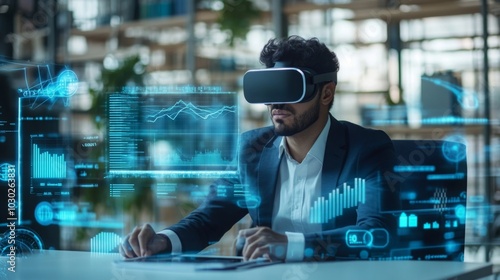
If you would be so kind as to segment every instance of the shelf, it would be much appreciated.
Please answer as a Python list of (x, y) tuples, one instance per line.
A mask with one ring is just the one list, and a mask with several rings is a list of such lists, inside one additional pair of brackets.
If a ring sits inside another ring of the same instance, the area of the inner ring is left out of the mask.
[[(115, 27), (107, 26), (103, 26), (92, 30), (84, 31), (85, 30), (71, 29), (70, 35), (84, 36), (90, 41), (105, 41), (110, 38), (110, 35), (114, 32), (123, 33), (131, 28), (148, 29), (165, 28), (184, 27), (186, 26), (187, 16), (174, 16), (171, 17), (152, 19), (125, 22)], [(219, 13), (213, 11), (197, 11), (195, 18), (195, 22), (216, 22)]]
[[(365, 1), (354, 1), (349, 3), (316, 4), (308, 2), (302, 2), (285, 5), (284, 12), (287, 15), (296, 14), (305, 11), (334, 9), (333, 8), (353, 10), (353, 16), (346, 20), (361, 20), (379, 18), (387, 22), (411, 19), (416, 19), (428, 17), (457, 15), (479, 13), (481, 10), (481, 2), (476, 0), (445, 0), (437, 2), (432, 0), (415, 0), (408, 2), (408, 5), (402, 5), (404, 8), (399, 9), (382, 6), (378, 0), (369, 0)], [(490, 1), (492, 8), (489, 12), (495, 12), (500, 4)]]

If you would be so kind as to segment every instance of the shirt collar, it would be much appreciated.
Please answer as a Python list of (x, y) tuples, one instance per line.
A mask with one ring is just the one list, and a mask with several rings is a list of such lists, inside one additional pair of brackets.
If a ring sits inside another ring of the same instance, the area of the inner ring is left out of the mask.
[[(309, 155), (315, 158), (322, 163), (323, 163), (324, 156), (324, 152), (326, 148), (326, 144), (329, 130), (331, 125), (331, 121), (329, 117), (322, 131), (311, 148), (306, 155), (310, 156)], [(279, 147), (279, 157), (281, 157), (285, 152), (287, 156), (287, 157), (292, 158), (289, 154), (288, 149), (286, 143), (286, 137), (282, 137)]]

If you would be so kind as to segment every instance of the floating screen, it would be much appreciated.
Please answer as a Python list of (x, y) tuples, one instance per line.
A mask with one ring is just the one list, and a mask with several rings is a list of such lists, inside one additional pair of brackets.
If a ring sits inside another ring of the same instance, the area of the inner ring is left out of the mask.
[(398, 221), (398, 243), (391, 252), (392, 259), (439, 260), (452, 260), (463, 261), (464, 257), (465, 229), (467, 193), (467, 168), (465, 154), (466, 146), (453, 138), (447, 137), (446, 141), (422, 140), (417, 141), (409, 140), (399, 140), (394, 142), (400, 163), (394, 167), (394, 177), (400, 184), (401, 212), (397, 213), (396, 217)]
[(108, 103), (108, 172), (113, 177), (145, 176), (158, 177), (182, 177), (180, 178), (234, 176), (237, 170), (236, 153), (238, 134), (237, 95), (233, 92), (222, 92), (218, 87), (185, 87), (124, 88), (121, 92), (109, 94)]

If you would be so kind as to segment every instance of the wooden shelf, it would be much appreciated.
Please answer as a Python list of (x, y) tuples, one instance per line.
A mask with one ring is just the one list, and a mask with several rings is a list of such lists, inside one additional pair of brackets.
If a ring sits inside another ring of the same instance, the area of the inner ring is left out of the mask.
[[(286, 15), (296, 14), (304, 11), (334, 9), (335, 8), (353, 10), (353, 16), (347, 20), (360, 20), (378, 18), (387, 21), (394, 21), (412, 19), (416, 19), (428, 17), (457, 15), (479, 13), (481, 10), (481, 2), (476, 0), (443, 0), (439, 1), (433, 0), (417, 0), (409, 1), (407, 6), (408, 10), (401, 9), (382, 6), (378, 0), (368, 0), (364, 1), (354, 1), (350, 3), (320, 4), (305, 2), (292, 3), (285, 6), (284, 11)], [(495, 12), (500, 4), (494, 2), (490, 0), (491, 6), (490, 12)]]
[[(77, 35), (86, 37), (90, 41), (105, 41), (110, 38), (110, 37), (113, 32), (123, 33), (131, 28), (150, 29), (170, 28), (179, 27), (185, 27), (187, 18), (186, 16), (175, 16), (171, 17), (152, 19), (125, 22), (115, 27), (107, 26), (103, 26), (92, 30), (84, 31), (85, 30), (72, 29), (69, 35)], [(217, 21), (218, 13), (213, 11), (197, 11), (195, 18), (195, 22), (207, 22), (209, 23)]]

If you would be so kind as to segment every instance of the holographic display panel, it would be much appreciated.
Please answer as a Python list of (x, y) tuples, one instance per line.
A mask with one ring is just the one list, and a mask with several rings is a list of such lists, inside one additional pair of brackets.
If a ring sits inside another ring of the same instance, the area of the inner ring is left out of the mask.
[[(68, 135), (62, 135), (59, 130), (69, 125), (68, 118), (64, 117), (54, 98), (35, 96), (37, 97), (21, 97), (19, 100), (19, 134), (18, 134), (20, 146), (19, 161), (21, 165), (22, 182), (24, 186), (29, 187), (29, 193), (41, 196), (45, 196), (60, 195), (69, 196), (69, 189), (72, 185), (70, 182), (74, 180), (74, 175), (72, 165), (70, 158), (70, 143)], [(46, 99), (53, 99), (49, 101)], [(50, 104), (57, 104), (48, 106)]]
[(180, 178), (234, 176), (237, 170), (236, 153), (238, 134), (238, 122), (237, 97), (234, 92), (223, 92), (217, 87), (168, 87), (124, 88), (121, 92), (109, 94), (108, 105), (108, 171), (112, 177), (129, 176), (175, 177)]
[(446, 141), (420, 140), (400, 140), (394, 142), (399, 156), (399, 164), (394, 167), (393, 178), (400, 184), (401, 212), (395, 213), (398, 223), (397, 235), (398, 242), (391, 251), (390, 259), (397, 260), (411, 259), (418, 260), (454, 260), (463, 261), (465, 237), (467, 190), (467, 167), (465, 155), (466, 144), (450, 140), (455, 138), (446, 137)]

